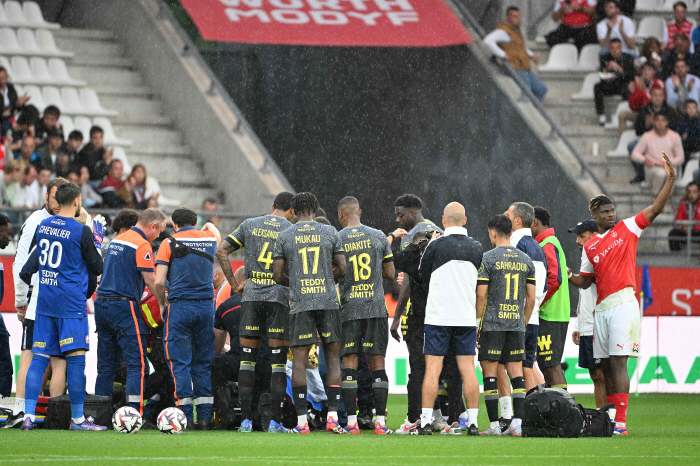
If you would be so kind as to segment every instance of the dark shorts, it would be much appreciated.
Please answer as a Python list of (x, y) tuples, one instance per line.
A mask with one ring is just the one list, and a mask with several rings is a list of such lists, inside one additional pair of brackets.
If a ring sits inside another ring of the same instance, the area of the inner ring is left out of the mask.
[(323, 344), (338, 342), (341, 340), (341, 318), (339, 309), (331, 310), (313, 310), (290, 314), (289, 319), (289, 329), (291, 336), (290, 343), (290, 347), (309, 346), (318, 342), (317, 335), (317, 330), (320, 335)]
[(590, 370), (594, 370), (601, 367), (601, 359), (594, 358), (593, 351), (593, 335), (587, 336), (580, 336), (579, 353), (579, 360), (578, 367), (585, 368)]
[(538, 343), (537, 360), (539, 368), (543, 369), (556, 366), (561, 363), (562, 358), (567, 335), (568, 322), (553, 322), (540, 319), (538, 338)]
[(239, 328), (239, 336), (246, 338), (261, 338), (265, 336), (272, 339), (289, 340), (289, 308), (279, 303), (273, 302), (247, 301), (242, 303), (241, 314)]
[(374, 318), (345, 321), (342, 325), (341, 349), (340, 354), (341, 357), (352, 354), (357, 354), (361, 352), (385, 356), (388, 344), (388, 320), (385, 316), (381, 318)]
[(22, 325), (23, 328), (21, 346), (21, 351), (30, 350), (31, 352), (34, 341), (34, 320), (27, 319), (25, 318)]
[(502, 363), (520, 361), (525, 360), (525, 336), (523, 332), (519, 331), (482, 331), (479, 338), (479, 352), (478, 361), (498, 361)]
[(32, 349), (34, 353), (52, 356), (60, 356), (70, 351), (77, 350), (89, 350), (89, 337), (88, 318), (85, 316), (77, 318), (59, 318), (36, 314), (34, 328), (34, 341)]
[(425, 338), (423, 351), (425, 355), (440, 356), (446, 356), (450, 355), (457, 356), (472, 356), (476, 354), (476, 338), (477, 330), (475, 326), (465, 327), (440, 326), (425, 324), (424, 331)]

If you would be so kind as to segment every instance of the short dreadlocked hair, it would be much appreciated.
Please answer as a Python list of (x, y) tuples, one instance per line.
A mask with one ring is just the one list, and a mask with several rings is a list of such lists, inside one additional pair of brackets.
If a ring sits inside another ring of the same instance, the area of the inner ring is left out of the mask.
[(612, 205), (613, 203), (609, 197), (604, 194), (600, 194), (600, 195), (595, 197), (590, 200), (589, 205), (589, 209), (591, 213), (595, 212), (597, 210), (601, 207), (605, 205)]
[(408, 209), (421, 210), (423, 205), (421, 199), (417, 196), (413, 194), (403, 194), (396, 199), (394, 205), (396, 207), (403, 207)]
[(308, 192), (303, 192), (295, 195), (292, 199), (291, 204), (294, 211), (297, 215), (306, 213), (307, 214), (314, 215), (317, 211), (319, 207), (319, 203), (316, 197), (312, 193)]

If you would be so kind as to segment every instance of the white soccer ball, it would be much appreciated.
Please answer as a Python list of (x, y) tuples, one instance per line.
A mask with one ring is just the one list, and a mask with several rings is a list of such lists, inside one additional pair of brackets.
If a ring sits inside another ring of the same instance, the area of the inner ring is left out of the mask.
[(162, 433), (169, 434), (181, 434), (187, 427), (187, 419), (184, 413), (180, 409), (173, 407), (165, 408), (158, 416), (157, 421), (157, 427)]
[(137, 433), (143, 425), (143, 420), (138, 411), (131, 407), (125, 406), (120, 408), (113, 414), (112, 423), (114, 430), (120, 433)]

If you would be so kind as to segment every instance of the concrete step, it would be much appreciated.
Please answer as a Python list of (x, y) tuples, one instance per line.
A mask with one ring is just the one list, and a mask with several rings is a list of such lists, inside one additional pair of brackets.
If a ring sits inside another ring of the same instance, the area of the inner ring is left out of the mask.
[(172, 122), (169, 116), (152, 114), (131, 116), (131, 115), (120, 114), (120, 115), (111, 119), (114, 124), (148, 126), (162, 126), (167, 127), (171, 126)]
[(120, 95), (110, 94), (112, 95), (100, 95), (100, 101), (104, 108), (116, 110), (125, 115), (143, 117), (151, 115), (160, 115), (163, 113), (162, 102), (142, 96)]
[(192, 158), (192, 149), (186, 145), (174, 145), (170, 146), (162, 145), (158, 147), (142, 146), (133, 147), (127, 152), (130, 154), (140, 154), (144, 156), (156, 156), (162, 154), (171, 157)]
[(538, 76), (548, 88), (548, 93), (544, 101), (571, 101), (571, 95), (580, 91), (584, 78), (586, 73), (552, 72), (539, 72)]
[(584, 159), (594, 171), (607, 185), (612, 184), (621, 184), (628, 183), (634, 177), (635, 173), (630, 161), (628, 157), (614, 157), (598, 156), (596, 157), (588, 156)]
[(617, 133), (605, 131), (601, 126), (584, 125), (569, 125), (561, 127), (563, 131), (569, 138), (582, 155), (594, 155), (594, 144), (597, 144), (597, 153), (601, 155), (606, 155), (609, 150), (613, 150), (617, 145), (618, 140)]
[(72, 39), (94, 40), (113, 41), (117, 40), (114, 34), (111, 30), (109, 30), (74, 28), (59, 28), (51, 31), (55, 39), (61, 38)]
[(70, 50), (76, 53), (76, 57), (81, 56), (93, 56), (116, 57), (120, 57), (124, 54), (123, 45), (110, 39), (106, 40), (102, 39), (94, 39), (69, 36), (55, 35), (55, 41), (60, 50)]
[(157, 178), (160, 182), (179, 183), (186, 184), (192, 181), (193, 174), (201, 173), (202, 169), (202, 162), (196, 159), (182, 157), (163, 154), (157, 154), (131, 153), (128, 154), (129, 162), (132, 166), (137, 163), (143, 164), (149, 174), (157, 174)]
[(113, 124), (115, 132), (119, 137), (129, 139), (135, 142), (138, 141), (138, 145), (144, 147), (154, 147), (179, 145), (183, 143), (182, 136), (179, 132), (174, 130), (169, 127), (157, 126), (144, 127), (143, 125), (133, 124)]
[(143, 81), (139, 72), (132, 70), (123, 68), (101, 67), (90, 65), (75, 65), (69, 64), (68, 69), (69, 73), (74, 79), (83, 80), (87, 82), (89, 86), (106, 84), (114, 86), (143, 86)]
[(130, 57), (114, 56), (90, 55), (77, 55), (71, 59), (69, 63), (74, 66), (88, 66), (107, 67), (116, 68), (135, 69), (134, 61)]
[(162, 195), (171, 199), (177, 199), (181, 201), (183, 205), (195, 208), (199, 208), (206, 197), (216, 197), (216, 190), (212, 187), (191, 187), (183, 186), (180, 184), (172, 184), (164, 183), (160, 181)]
[(103, 96), (138, 96), (148, 98), (152, 96), (152, 90), (146, 86), (142, 85), (123, 86), (97, 83), (90, 86), (97, 92), (101, 100)]

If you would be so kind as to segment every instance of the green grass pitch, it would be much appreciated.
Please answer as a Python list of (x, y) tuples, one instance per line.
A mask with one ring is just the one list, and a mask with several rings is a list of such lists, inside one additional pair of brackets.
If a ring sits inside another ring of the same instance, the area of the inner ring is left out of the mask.
[[(181, 435), (168, 436), (155, 431), (140, 432), (134, 435), (118, 434), (112, 430), (105, 432), (34, 431), (0, 430), (1, 462), (5, 464), (94, 464), (99, 466), (110, 464), (145, 464), (141, 460), (156, 460), (160, 464), (233, 464), (318, 465), (407, 465), (411, 464), (438, 465), (468, 464), (481, 465), (633, 465), (637, 466), (667, 464), (679, 465), (700, 464), (700, 398), (696, 395), (643, 394), (638, 397), (631, 396), (628, 417), (629, 436), (604, 439), (543, 439), (452, 436), (379, 436), (363, 431), (361, 435), (338, 436), (323, 432), (303, 436), (282, 434), (187, 431)], [(392, 395), (389, 401), (389, 424), (392, 429), (403, 423), (406, 407), (406, 396)], [(486, 428), (488, 421), (482, 399), (479, 420), (480, 427)], [(586, 406), (593, 405), (592, 395), (579, 395), (576, 400)]]

